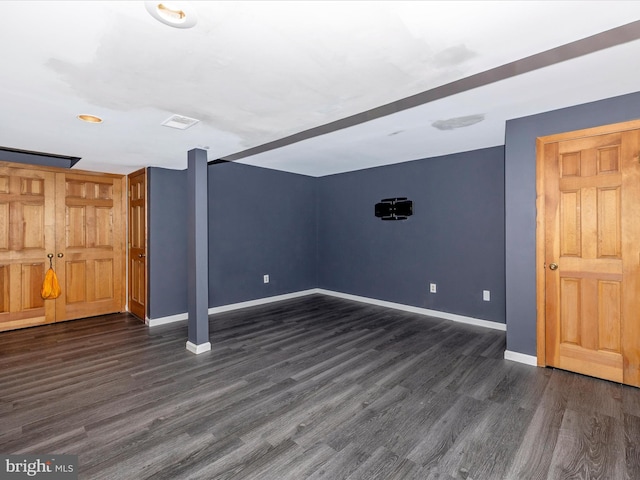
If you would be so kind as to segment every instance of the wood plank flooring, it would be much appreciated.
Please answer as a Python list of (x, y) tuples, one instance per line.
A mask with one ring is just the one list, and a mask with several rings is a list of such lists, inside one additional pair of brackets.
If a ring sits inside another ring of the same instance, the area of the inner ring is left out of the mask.
[(503, 360), (505, 333), (319, 295), (310, 296), (217, 315), (210, 318), (212, 351), (196, 356), (185, 350), (186, 324), (173, 324), (150, 329), (129, 315), (114, 315), (0, 333), (0, 452), (7, 454), (78, 454), (81, 479), (239, 479), (243, 480), (356, 479), (484, 480), (503, 479), (640, 479), (640, 393), (638, 389), (557, 370), (537, 368)]

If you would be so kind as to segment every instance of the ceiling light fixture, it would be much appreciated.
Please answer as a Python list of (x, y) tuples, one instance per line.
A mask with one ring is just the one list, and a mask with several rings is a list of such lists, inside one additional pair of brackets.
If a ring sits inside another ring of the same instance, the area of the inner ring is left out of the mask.
[(103, 119), (97, 116), (88, 114), (81, 114), (77, 115), (78, 119), (88, 123), (95, 123), (93, 124), (102, 123)]
[(197, 22), (197, 18), (194, 8), (187, 2), (173, 2), (145, 1), (145, 8), (152, 17), (164, 24), (172, 27), (185, 29), (193, 27)]

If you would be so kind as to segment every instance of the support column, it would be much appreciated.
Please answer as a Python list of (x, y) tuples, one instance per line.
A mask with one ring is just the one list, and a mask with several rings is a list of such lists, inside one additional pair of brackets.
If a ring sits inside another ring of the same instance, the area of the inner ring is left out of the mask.
[(188, 197), (187, 204), (188, 208), (187, 229), (188, 295), (188, 340), (186, 346), (187, 350), (197, 354), (211, 350), (209, 337), (208, 300), (208, 222), (207, 151), (200, 149), (193, 149), (188, 152), (188, 170), (187, 177)]

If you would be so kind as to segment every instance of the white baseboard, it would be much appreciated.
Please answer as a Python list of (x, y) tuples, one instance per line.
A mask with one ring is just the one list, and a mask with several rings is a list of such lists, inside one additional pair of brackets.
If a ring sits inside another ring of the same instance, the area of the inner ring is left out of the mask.
[(502, 323), (484, 320), (460, 315), (401, 304), (348, 294), (321, 289), (316, 289), (316, 293), (357, 301), (418, 314), (449, 320), (456, 322), (468, 324), (504, 331), (506, 331), (506, 325)]
[(537, 366), (537, 357), (507, 350), (504, 353), (504, 359), (533, 366)]
[(187, 320), (189, 314), (186, 313), (182, 313), (170, 316), (155, 318), (157, 319), (153, 319), (145, 318), (145, 322), (147, 326), (151, 327)]
[(291, 299), (316, 293), (318, 289), (311, 289), (290, 293), (248, 301), (216, 307), (209, 308), (208, 313), (211, 315), (240, 309), (255, 306), (266, 304), (283, 300)]
[(212, 343), (208, 342), (202, 344), (196, 345), (189, 341), (187, 341), (186, 344), (186, 349), (191, 352), (195, 354), (200, 354), (211, 350), (211, 344)]
[[(207, 313), (210, 315), (251, 307), (304, 296), (314, 294), (320, 294), (342, 298), (385, 307), (453, 321), (497, 330), (506, 331), (506, 325), (502, 323), (479, 319), (460, 315), (401, 304), (322, 289), (318, 288), (306, 290), (286, 294), (209, 308)], [(187, 320), (189, 314), (184, 313), (171, 316), (156, 318), (158, 319), (147, 319), (146, 324), (150, 327), (167, 324), (175, 322)]]
[[(253, 300), (215, 307), (208, 308), (208, 315), (211, 315), (236, 310), (244, 308), (266, 304), (283, 300), (291, 299), (316, 293), (318, 289), (311, 289), (307, 290), (301, 291)], [(150, 327), (158, 326), (176, 322), (183, 321), (188, 319), (188, 314), (187, 312), (165, 317), (161, 317), (154, 319), (146, 319), (145, 323)]]

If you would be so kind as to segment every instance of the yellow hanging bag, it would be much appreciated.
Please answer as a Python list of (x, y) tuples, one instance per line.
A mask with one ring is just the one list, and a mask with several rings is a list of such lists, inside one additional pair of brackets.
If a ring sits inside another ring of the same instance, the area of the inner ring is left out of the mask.
[(42, 287), (41, 291), (41, 295), (43, 299), (53, 299), (58, 298), (61, 293), (61, 289), (59, 285), (57, 277), (52, 267), (50, 267), (46, 273)]

